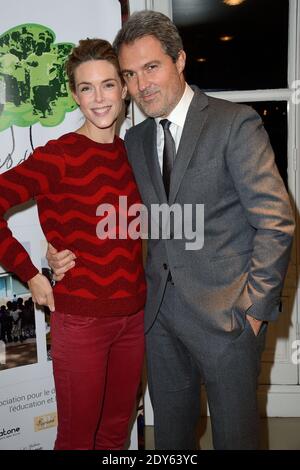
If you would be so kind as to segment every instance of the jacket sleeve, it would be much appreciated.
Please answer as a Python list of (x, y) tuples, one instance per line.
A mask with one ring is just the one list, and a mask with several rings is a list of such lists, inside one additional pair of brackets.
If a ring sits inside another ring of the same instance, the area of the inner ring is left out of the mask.
[(260, 117), (253, 109), (247, 106), (240, 106), (232, 124), (226, 155), (226, 161), (237, 192), (249, 223), (256, 231), (254, 239), (250, 270), (246, 287), (238, 300), (237, 305), (245, 310), (252, 316), (261, 320), (276, 320), (279, 310), (280, 295), (289, 261), (294, 231), (294, 219), (288, 195), (275, 163), (274, 154)]
[(6, 212), (11, 208), (43, 194), (50, 192), (59, 182), (63, 176), (65, 171), (65, 162), (62, 152), (57, 143), (49, 141), (44, 147), (37, 148), (29, 158), (23, 163), (0, 175), (0, 263), (9, 271), (14, 273), (24, 282), (26, 282), (39, 272), (33, 264), (27, 252), (19, 242), (14, 238), (5, 218)]

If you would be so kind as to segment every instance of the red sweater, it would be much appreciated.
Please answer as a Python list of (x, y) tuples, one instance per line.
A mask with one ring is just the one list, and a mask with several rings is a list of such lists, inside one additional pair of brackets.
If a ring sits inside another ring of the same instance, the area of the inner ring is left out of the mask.
[[(44, 147), (37, 148), (25, 162), (0, 175), (0, 261), (8, 271), (14, 272), (22, 281), (26, 282), (39, 272), (32, 263), (27, 253), (20, 243), (13, 237), (4, 218), (4, 214), (9, 208), (33, 198), (37, 201), (40, 222), (46, 238), (57, 250), (70, 249), (77, 257), (76, 264), (54, 288), (55, 305), (56, 310), (66, 313), (91, 316), (106, 315), (131, 315), (143, 308), (145, 301), (145, 282), (142, 264), (142, 251), (141, 240), (123, 239), (113, 239), (99, 239), (96, 232), (96, 227), (102, 217), (96, 215), (97, 207), (105, 203), (114, 206), (117, 214), (116, 223), (118, 225), (119, 196), (127, 196), (127, 206), (141, 202), (131, 167), (128, 162), (123, 141), (116, 136), (112, 144), (95, 143), (85, 136), (74, 133), (69, 133), (56, 140), (49, 141)], [(128, 217), (128, 225), (132, 218)]]

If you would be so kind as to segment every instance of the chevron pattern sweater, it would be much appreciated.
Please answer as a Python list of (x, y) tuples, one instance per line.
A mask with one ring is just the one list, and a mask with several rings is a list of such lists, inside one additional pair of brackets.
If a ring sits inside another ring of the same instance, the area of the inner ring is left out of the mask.
[[(127, 196), (127, 206), (141, 202), (131, 167), (128, 162), (123, 141), (116, 136), (112, 144), (96, 143), (85, 136), (74, 133), (69, 133), (56, 140), (49, 141), (44, 147), (37, 148), (25, 162), (0, 175), (0, 263), (9, 271), (14, 272), (24, 283), (39, 272), (23, 247), (13, 236), (7, 225), (4, 215), (9, 208), (34, 198), (37, 203), (40, 222), (46, 238), (57, 250), (70, 249), (77, 255), (76, 264), (54, 288), (55, 306), (59, 312), (91, 316), (128, 315), (133, 314), (143, 308), (145, 301), (145, 282), (142, 264), (142, 248), (140, 239), (134, 240), (123, 234), (122, 240), (118, 236), (119, 196)], [(96, 216), (97, 209), (100, 204), (109, 204), (116, 209), (116, 239), (99, 239), (96, 232), (97, 224), (107, 215)], [(128, 225), (132, 218), (128, 217)]]

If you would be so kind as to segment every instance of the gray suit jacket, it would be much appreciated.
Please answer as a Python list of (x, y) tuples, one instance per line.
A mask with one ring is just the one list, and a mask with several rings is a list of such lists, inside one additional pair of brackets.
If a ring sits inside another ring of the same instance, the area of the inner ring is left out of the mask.
[[(169, 269), (182, 300), (195, 316), (196, 320), (202, 322), (204, 329), (235, 334), (243, 327), (246, 312), (261, 320), (275, 320), (279, 310), (280, 294), (288, 264), (294, 228), (293, 217), (288, 196), (274, 161), (274, 156), (267, 134), (257, 113), (250, 107), (208, 97), (194, 86), (195, 93), (189, 109), (171, 176), (169, 204), (204, 204), (204, 247), (196, 251), (186, 249), (186, 239), (149, 239), (146, 269), (148, 292), (145, 314), (145, 330), (149, 329), (155, 320), (162, 300)], [(151, 214), (151, 206), (167, 202), (158, 161), (156, 146), (156, 125), (154, 119), (149, 118), (127, 132), (125, 139), (129, 160), (133, 169), (143, 202)]]

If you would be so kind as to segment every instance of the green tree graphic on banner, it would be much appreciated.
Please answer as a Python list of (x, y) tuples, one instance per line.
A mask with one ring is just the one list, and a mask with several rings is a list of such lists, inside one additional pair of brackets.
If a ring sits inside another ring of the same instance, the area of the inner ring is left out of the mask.
[(55, 33), (50, 29), (40, 24), (22, 24), (10, 29), (0, 36), (0, 132), (11, 126), (29, 127), (38, 122), (42, 125), (50, 127), (60, 124), (64, 119), (65, 113), (73, 111), (77, 106), (73, 99), (69, 90), (64, 67), (65, 61), (74, 44), (70, 43), (55, 43)]

